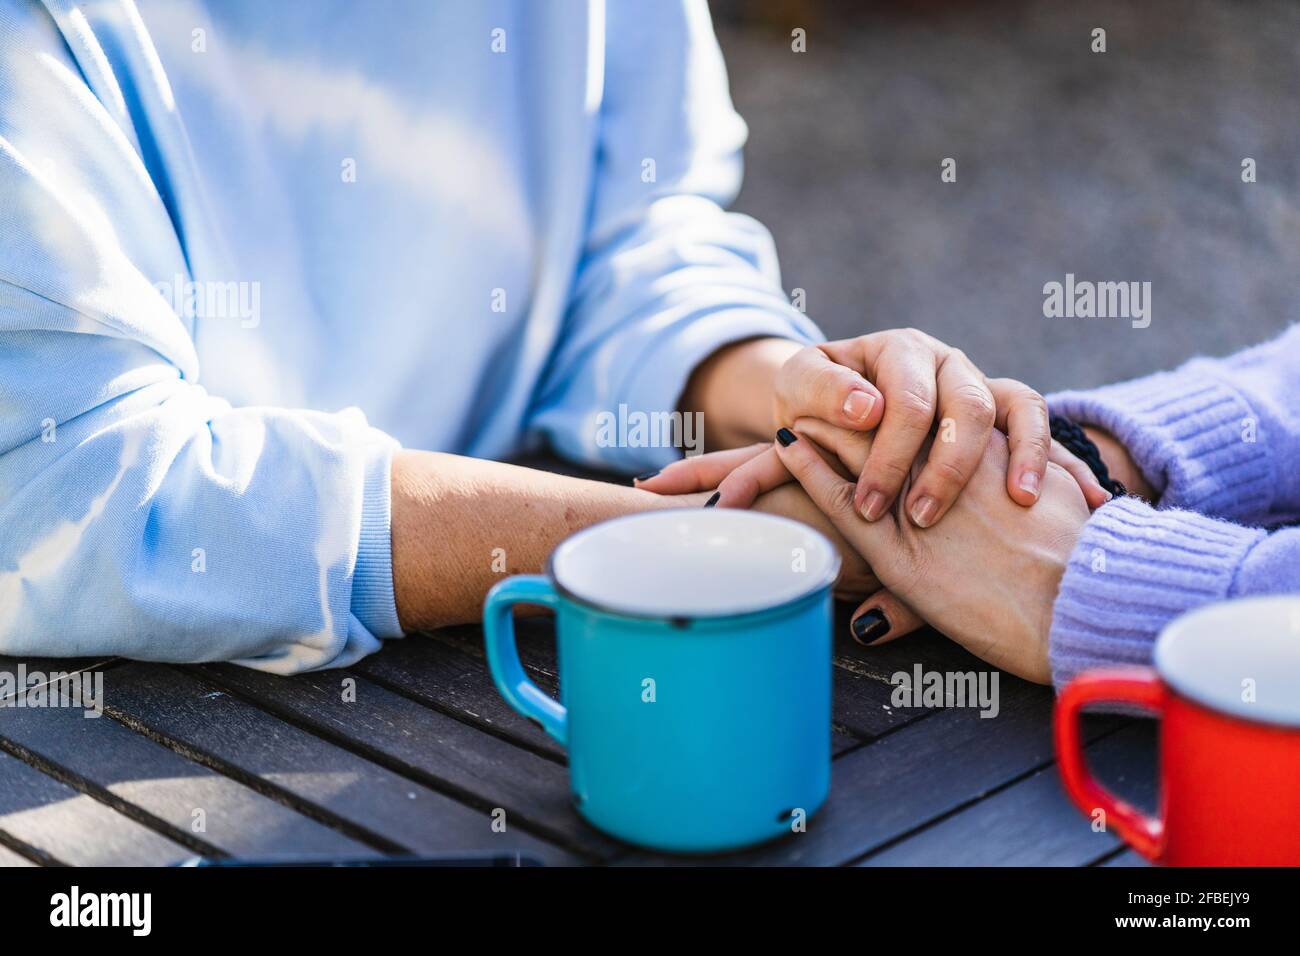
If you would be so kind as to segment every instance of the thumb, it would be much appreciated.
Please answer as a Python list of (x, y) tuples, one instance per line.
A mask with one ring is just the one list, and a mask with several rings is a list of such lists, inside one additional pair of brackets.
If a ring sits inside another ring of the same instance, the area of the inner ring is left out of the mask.
[(880, 422), (884, 412), (884, 401), (878, 388), (853, 369), (836, 362), (820, 348), (810, 346), (793, 355), (780, 370), (775, 383), (777, 406), (787, 420), (803, 417), (816, 418), (836, 426), (860, 431), (875, 428)]
[(922, 619), (895, 595), (886, 589), (881, 589), (873, 594), (855, 611), (849, 628), (853, 639), (864, 646), (880, 646), (912, 632), (924, 625)]

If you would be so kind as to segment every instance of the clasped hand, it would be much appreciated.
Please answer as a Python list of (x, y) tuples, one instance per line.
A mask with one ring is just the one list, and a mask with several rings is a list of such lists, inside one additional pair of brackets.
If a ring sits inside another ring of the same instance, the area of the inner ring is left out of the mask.
[(846, 544), (869, 565), (870, 574), (855, 573), (870, 593), (854, 615), (854, 637), (872, 644), (894, 639), (927, 622), (988, 662), (1032, 681), (1051, 681), (1047, 650), (1053, 603), (1074, 544), (1091, 510), (1110, 499), (1087, 467), (1051, 440), (1045, 402), (1036, 391), (1012, 379), (987, 380), (963, 353), (915, 330), (892, 330), (804, 349), (787, 362), (777, 377), (774, 422), (781, 439), (676, 462), (639, 486), (665, 495), (717, 489), (719, 507), (748, 507), (761, 495), (795, 479)]

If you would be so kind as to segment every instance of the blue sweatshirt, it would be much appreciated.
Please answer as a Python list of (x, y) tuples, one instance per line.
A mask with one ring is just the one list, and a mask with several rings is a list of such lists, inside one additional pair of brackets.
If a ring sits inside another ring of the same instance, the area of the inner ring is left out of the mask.
[(0, 0), (0, 654), (117, 655), (164, 661), (230, 660), (279, 673), (350, 664), (399, 633), (389, 561), (389, 466), (397, 443), (482, 457), (504, 457), (546, 442), (576, 460), (627, 471), (663, 465), (676, 450), (600, 439), (609, 418), (672, 412), (692, 367), (724, 343), (756, 335), (821, 338), (782, 295), (770, 236), (754, 221), (722, 210), (738, 189), (745, 127), (734, 111), (704, 2), (353, 2), (349, 0), (97, 0)]

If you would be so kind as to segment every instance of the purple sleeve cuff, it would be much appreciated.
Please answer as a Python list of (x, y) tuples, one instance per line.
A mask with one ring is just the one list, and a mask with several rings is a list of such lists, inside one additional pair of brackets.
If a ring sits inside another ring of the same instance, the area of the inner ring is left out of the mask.
[(1161, 506), (1182, 508), (1242, 522), (1260, 521), (1268, 511), (1276, 484), (1267, 442), (1258, 440), (1255, 416), (1249, 404), (1236, 389), (1212, 376), (1203, 362), (1192, 362), (1177, 370), (1087, 391), (1067, 391), (1047, 397), (1052, 411), (1079, 423), (1105, 428), (1124, 445), (1147, 480), (1159, 491)]
[(1098, 509), (1085, 525), (1072, 554), (1055, 601), (1050, 640), (1050, 656), (1054, 683), (1060, 689), (1081, 671), (1091, 667), (1150, 663), (1155, 639), (1167, 623), (1188, 610), (1231, 596), (1236, 573), (1253, 547), (1266, 537), (1264, 532), (1180, 510), (1157, 510), (1135, 498), (1118, 498)]

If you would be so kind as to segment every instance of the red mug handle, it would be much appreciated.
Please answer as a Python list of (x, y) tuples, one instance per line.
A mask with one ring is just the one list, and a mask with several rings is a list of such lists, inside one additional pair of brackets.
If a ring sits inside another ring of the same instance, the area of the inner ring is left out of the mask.
[(1083, 707), (1091, 703), (1130, 703), (1161, 714), (1166, 702), (1166, 690), (1157, 673), (1149, 667), (1090, 671), (1077, 676), (1058, 696), (1054, 720), (1055, 744), (1061, 774), (1066, 790), (1076, 805), (1088, 816), (1099, 807), (1120, 836), (1146, 858), (1156, 861), (1163, 851), (1164, 824), (1114, 795), (1100, 785), (1087, 769), (1081, 740), (1079, 717)]

